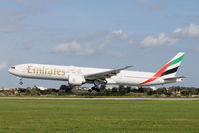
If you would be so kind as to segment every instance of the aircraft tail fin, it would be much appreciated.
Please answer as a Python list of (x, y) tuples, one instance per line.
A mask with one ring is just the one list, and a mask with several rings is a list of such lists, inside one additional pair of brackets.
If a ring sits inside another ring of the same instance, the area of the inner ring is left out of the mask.
[(185, 54), (183, 53), (185, 52), (179, 52), (176, 56), (171, 59), (166, 65), (165, 63), (165, 66), (160, 69), (157, 73), (161, 73), (160, 74), (159, 76), (161, 77), (168, 78), (175, 77), (177, 71), (183, 59)]
[(157, 71), (153, 77), (141, 83), (141, 84), (145, 84), (149, 82), (153, 81), (161, 77), (164, 79), (170, 79), (174, 77), (175, 77), (177, 71), (182, 61), (184, 56), (184, 52), (180, 52), (174, 57), (166, 64), (159, 70)]
[(185, 54), (183, 53), (185, 52), (179, 52), (176, 56), (171, 59), (166, 65), (168, 66), (161, 75), (162, 78), (164, 75), (164, 78), (174, 77), (176, 74), (179, 67), (180, 66)]

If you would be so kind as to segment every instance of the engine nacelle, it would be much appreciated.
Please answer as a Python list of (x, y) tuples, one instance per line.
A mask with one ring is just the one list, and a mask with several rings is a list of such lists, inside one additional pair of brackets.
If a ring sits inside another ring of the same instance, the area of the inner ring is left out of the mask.
[(71, 74), (68, 79), (68, 81), (69, 85), (76, 86), (80, 86), (84, 83), (86, 82), (86, 81), (83, 75), (77, 74)]

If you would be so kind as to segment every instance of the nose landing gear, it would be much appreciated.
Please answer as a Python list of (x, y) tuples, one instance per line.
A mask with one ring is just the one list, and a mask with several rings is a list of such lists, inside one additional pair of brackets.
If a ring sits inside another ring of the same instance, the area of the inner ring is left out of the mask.
[(19, 78), (19, 84), (22, 85), (23, 85), (23, 79), (21, 78)]

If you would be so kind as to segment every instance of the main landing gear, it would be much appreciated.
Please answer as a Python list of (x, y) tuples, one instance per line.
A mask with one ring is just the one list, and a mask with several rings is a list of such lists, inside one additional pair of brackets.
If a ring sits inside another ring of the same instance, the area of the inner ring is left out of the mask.
[(106, 87), (106, 85), (107, 81), (102, 81), (96, 80), (94, 81), (94, 85), (89, 91), (89, 92), (93, 92), (91, 91), (94, 90), (98, 92), (99, 92), (105, 89)]
[(93, 89), (94, 90), (98, 92), (100, 92), (100, 88), (95, 86), (93, 88), (92, 86), (90, 93)]

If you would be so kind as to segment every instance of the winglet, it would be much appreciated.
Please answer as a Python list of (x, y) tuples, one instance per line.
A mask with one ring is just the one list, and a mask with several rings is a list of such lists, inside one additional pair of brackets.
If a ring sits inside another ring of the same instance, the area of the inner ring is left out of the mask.
[(132, 67), (134, 66), (127, 66), (122, 68), (116, 69), (111, 70), (113, 71), (121, 71)]
[(123, 68), (125, 69), (127, 69), (133, 67), (135, 66), (127, 66), (125, 67)]

